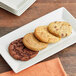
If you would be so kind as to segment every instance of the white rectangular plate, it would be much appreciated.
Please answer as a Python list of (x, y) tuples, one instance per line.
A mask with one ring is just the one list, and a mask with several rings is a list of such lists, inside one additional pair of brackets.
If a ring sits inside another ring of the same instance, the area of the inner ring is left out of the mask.
[[(75, 43), (76, 43), (76, 20), (66, 9), (62, 7), (62, 8), (56, 10), (38, 19), (30, 23), (25, 25), (22, 27), (21, 27), (14, 31), (0, 38), (0, 49), (2, 57), (4, 58), (7, 63), (8, 63), (15, 73), (17, 73), (24, 69), (25, 69), (37, 63), (50, 56), (56, 53), (69, 46)], [(54, 21), (65, 21), (69, 22), (72, 26), (73, 29), (72, 34), (68, 37), (64, 38), (60, 41), (56, 43), (52, 44), (49, 44), (48, 47), (39, 52), (39, 54), (35, 57), (28, 61), (19, 61), (14, 59), (9, 55), (8, 51), (8, 47), (11, 42), (17, 39), (22, 37), (26, 34), (34, 31), (35, 28), (41, 25), (47, 25), (51, 22), (52, 22)]]
[(0, 7), (1, 7), (10, 12), (18, 16), (19, 16), (32, 5), (36, 0), (0, 0)]

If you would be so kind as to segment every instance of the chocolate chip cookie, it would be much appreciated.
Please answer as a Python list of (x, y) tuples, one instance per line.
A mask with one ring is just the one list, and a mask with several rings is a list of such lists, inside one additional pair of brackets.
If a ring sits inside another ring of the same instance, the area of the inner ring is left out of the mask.
[(39, 26), (35, 29), (34, 34), (36, 37), (38, 39), (43, 42), (48, 43), (55, 43), (59, 41), (60, 40), (62, 39), (58, 37), (57, 37), (50, 33), (49, 32), (47, 28), (47, 26)]
[(60, 21), (57, 21), (50, 23), (48, 27), (49, 32), (59, 37), (63, 37), (61, 38), (68, 36), (72, 33), (72, 27), (68, 22)]
[(22, 41), (23, 39), (24, 38), (19, 38), (21, 39), (18, 39), (14, 41), (11, 43), (10, 44), (8, 48), (9, 50), (10, 55), (15, 59), (17, 60), (26, 61), (34, 57), (38, 54), (38, 51), (33, 51), (25, 47)]

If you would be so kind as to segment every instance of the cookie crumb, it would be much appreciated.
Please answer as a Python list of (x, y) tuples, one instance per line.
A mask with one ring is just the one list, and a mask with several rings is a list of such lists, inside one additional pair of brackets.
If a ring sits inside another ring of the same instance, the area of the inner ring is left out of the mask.
[(53, 22), (56, 23), (57, 23), (57, 21)]
[(57, 26), (53, 27), (56, 28), (57, 28)]
[(65, 34), (61, 34), (62, 38), (64, 35)]

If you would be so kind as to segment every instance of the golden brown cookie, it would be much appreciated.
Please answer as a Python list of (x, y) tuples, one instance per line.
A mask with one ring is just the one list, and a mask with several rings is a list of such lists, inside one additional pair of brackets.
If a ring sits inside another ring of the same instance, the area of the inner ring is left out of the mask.
[(23, 39), (23, 42), (26, 47), (34, 51), (39, 51), (47, 47), (48, 45), (48, 44), (41, 42), (35, 38), (34, 34), (33, 33), (29, 33), (25, 35)]
[(72, 32), (72, 27), (68, 22), (60, 21), (55, 21), (57, 22), (53, 22), (49, 24), (48, 28), (49, 32), (59, 37), (64, 37), (69, 36)]
[(43, 42), (50, 43), (54, 43), (58, 42), (61, 38), (57, 37), (50, 33), (49, 32), (47, 28), (47, 26), (40, 26), (35, 29), (34, 34), (36, 37), (38, 39)]

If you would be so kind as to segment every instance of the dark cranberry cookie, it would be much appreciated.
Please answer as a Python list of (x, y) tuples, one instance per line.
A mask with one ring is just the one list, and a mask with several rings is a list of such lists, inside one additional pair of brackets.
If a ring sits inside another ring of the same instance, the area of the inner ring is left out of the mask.
[(10, 55), (15, 59), (17, 60), (26, 61), (34, 57), (38, 54), (38, 51), (33, 51), (25, 47), (22, 41), (23, 38), (19, 38), (21, 39), (18, 39), (10, 43), (9, 47), (8, 47)]

